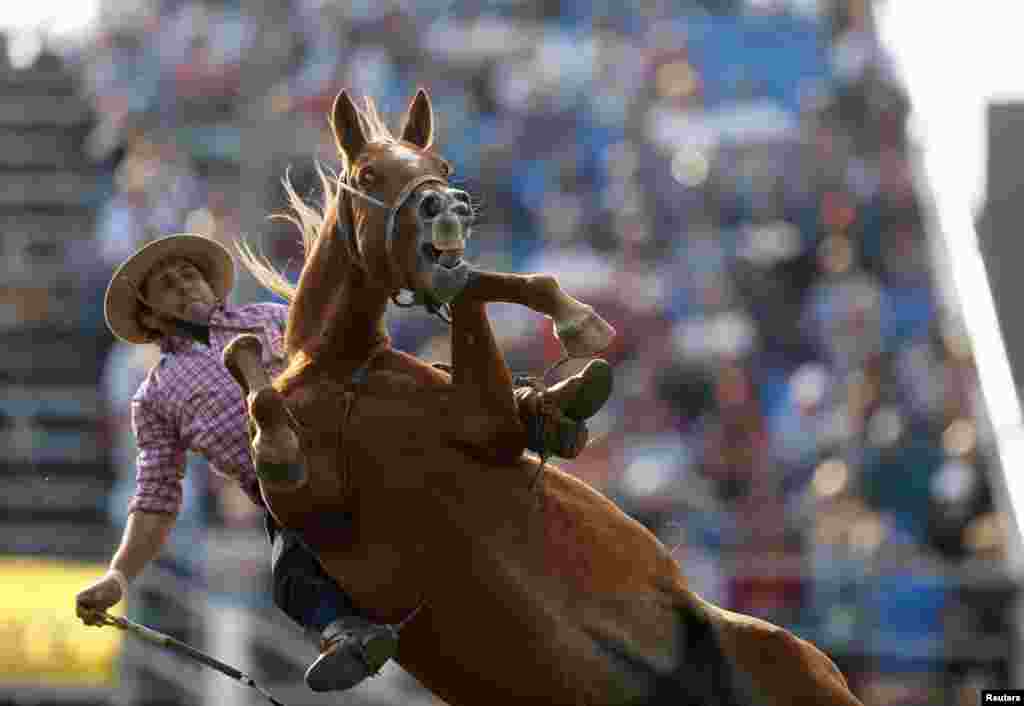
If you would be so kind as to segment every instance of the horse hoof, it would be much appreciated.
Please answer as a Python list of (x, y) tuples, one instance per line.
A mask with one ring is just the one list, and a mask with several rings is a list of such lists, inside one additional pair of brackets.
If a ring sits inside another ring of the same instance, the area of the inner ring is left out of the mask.
[(246, 393), (255, 388), (266, 387), (270, 382), (269, 377), (262, 367), (262, 344), (259, 338), (252, 334), (241, 334), (233, 339), (225, 348), (222, 354), (222, 361), (229, 372)]
[(556, 321), (555, 334), (567, 355), (576, 358), (593, 357), (607, 349), (613, 341), (616, 334), (616, 330), (589, 305), (583, 305), (582, 313), (574, 317)]
[(266, 387), (251, 393), (248, 397), (248, 404), (250, 416), (255, 422), (260, 431), (267, 433), (279, 434), (278, 430), (289, 429), (289, 419), (284, 400), (280, 393), (272, 387)]
[[(289, 424), (289, 419), (283, 398), (273, 387), (267, 387), (249, 395), (249, 411), (256, 428), (252, 442), (258, 475), (263, 479), (275, 482), (283, 475), (299, 480), (304, 477), (304, 472), (300, 468), (287, 468), (300, 463), (300, 443), (296, 433)], [(260, 474), (261, 466), (265, 467), (267, 478)]]

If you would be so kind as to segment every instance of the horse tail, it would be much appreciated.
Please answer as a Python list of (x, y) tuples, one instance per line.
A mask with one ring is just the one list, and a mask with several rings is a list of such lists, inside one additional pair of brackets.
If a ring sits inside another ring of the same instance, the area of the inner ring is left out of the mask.
[(740, 685), (740, 679), (723, 649), (714, 625), (706, 613), (693, 605), (676, 605), (675, 613), (679, 659), (675, 665), (668, 668), (641, 654), (621, 639), (591, 632), (591, 636), (602, 650), (623, 670), (647, 685), (643, 706), (755, 706)]

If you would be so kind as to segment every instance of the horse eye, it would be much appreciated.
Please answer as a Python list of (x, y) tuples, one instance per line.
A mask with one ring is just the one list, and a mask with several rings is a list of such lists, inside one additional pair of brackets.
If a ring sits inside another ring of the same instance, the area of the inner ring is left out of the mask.
[(375, 175), (374, 171), (370, 168), (365, 168), (360, 172), (359, 179), (360, 183), (367, 185), (372, 184), (375, 179)]
[(441, 162), (441, 173), (444, 178), (448, 178), (451, 174), (452, 170), (450, 164), (446, 162)]

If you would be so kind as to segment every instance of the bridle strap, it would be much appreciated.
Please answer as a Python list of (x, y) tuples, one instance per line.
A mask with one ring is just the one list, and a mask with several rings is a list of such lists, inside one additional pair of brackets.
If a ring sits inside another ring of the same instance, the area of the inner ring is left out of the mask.
[[(385, 243), (386, 255), (392, 266), (394, 265), (393, 250), (398, 213), (419, 187), (428, 183), (436, 183), (444, 187), (448, 187), (448, 183), (442, 178), (432, 175), (422, 175), (412, 179), (404, 185), (391, 206), (376, 198), (356, 188), (342, 179), (337, 180), (338, 186), (350, 194), (358, 197), (370, 204), (389, 211), (385, 229)], [(444, 310), (447, 305), (439, 308), (427, 305), (427, 309), (450, 324), (450, 315), (446, 316)], [(406, 307), (415, 306), (415, 302), (405, 305), (399, 302), (397, 293), (390, 298), (396, 305)]]
[(433, 175), (422, 175), (411, 180), (405, 185), (399, 193), (390, 209), (386, 226), (387, 248), (390, 257), (394, 239), (394, 235), (397, 224), (397, 217), (398, 213), (415, 191), (421, 186), (426, 183), (435, 182), (443, 186), (447, 186), (446, 182), (438, 177)]

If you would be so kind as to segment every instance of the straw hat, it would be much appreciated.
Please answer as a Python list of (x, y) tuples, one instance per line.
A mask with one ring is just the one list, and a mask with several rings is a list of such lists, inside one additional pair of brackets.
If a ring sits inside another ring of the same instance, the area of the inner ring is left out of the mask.
[(152, 241), (134, 254), (116, 270), (106, 291), (104, 304), (106, 323), (115, 336), (130, 343), (146, 343), (151, 339), (140, 325), (137, 316), (140, 305), (135, 290), (141, 291), (145, 278), (156, 264), (172, 257), (185, 258), (201, 269), (217, 298), (224, 301), (232, 287), (234, 279), (234, 268), (231, 255), (223, 245), (207, 237), (188, 234), (176, 234)]

